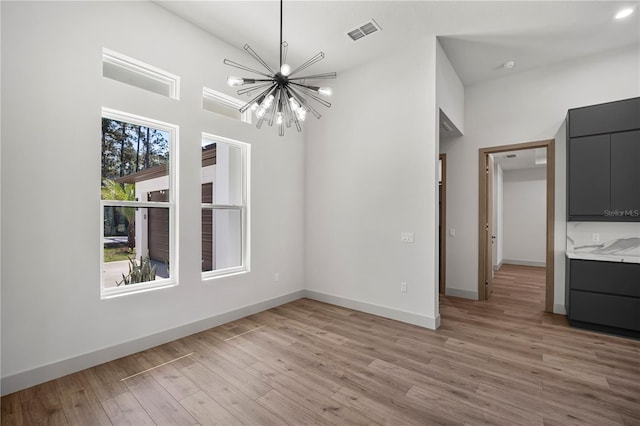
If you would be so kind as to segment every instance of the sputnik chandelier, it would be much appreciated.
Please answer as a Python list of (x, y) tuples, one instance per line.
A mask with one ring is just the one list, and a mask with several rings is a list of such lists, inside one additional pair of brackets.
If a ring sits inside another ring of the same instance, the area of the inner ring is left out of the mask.
[(274, 71), (248, 44), (244, 44), (244, 50), (248, 53), (269, 72), (262, 72), (225, 59), (224, 64), (265, 77), (257, 78), (228, 77), (227, 81), (228, 85), (234, 87), (248, 85), (248, 87), (237, 90), (237, 94), (250, 96), (256, 92), (261, 92), (238, 110), (243, 113), (250, 109), (254, 111), (257, 119), (256, 127), (260, 129), (265, 121), (271, 126), (275, 123), (279, 129), (279, 135), (283, 137), (285, 128), (290, 128), (293, 123), (299, 132), (301, 131), (301, 122), (305, 121), (307, 113), (311, 112), (318, 120), (322, 115), (307, 101), (312, 100), (328, 108), (332, 105), (320, 96), (328, 97), (332, 95), (332, 89), (328, 87), (320, 87), (306, 84), (306, 80), (331, 79), (336, 77), (336, 72), (299, 76), (299, 72), (304, 70), (325, 58), (324, 52), (320, 52), (293, 70), (286, 62), (288, 46), (287, 42), (282, 40), (283, 28), (282, 20), (283, 14), (283, 0), (280, 0), (280, 66), (278, 71)]

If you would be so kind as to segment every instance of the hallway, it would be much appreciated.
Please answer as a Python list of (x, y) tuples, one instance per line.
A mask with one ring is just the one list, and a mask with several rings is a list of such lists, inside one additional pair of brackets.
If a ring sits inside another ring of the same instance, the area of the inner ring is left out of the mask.
[(446, 296), (440, 296), (441, 315), (444, 319), (449, 312), (447, 308), (452, 307), (463, 309), (469, 312), (474, 312), (483, 317), (514, 321), (520, 321), (527, 320), (537, 322), (542, 321), (545, 317), (550, 321), (564, 323), (564, 316), (552, 315), (544, 315), (545, 279), (546, 268), (528, 266), (510, 265), (505, 264), (495, 274), (493, 280), (493, 292), (489, 300), (481, 302)]

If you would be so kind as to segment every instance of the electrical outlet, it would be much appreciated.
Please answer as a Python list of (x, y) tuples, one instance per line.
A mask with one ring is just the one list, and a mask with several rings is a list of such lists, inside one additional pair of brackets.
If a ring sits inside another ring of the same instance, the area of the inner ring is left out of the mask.
[(592, 241), (595, 242), (600, 242), (600, 235), (597, 233), (593, 233), (592, 236)]
[(402, 232), (401, 235), (401, 242), (406, 243), (414, 243), (415, 241), (415, 234), (410, 232)]
[(405, 282), (401, 282), (401, 286), (400, 290), (402, 293), (406, 293), (407, 291), (407, 283)]
[(455, 229), (453, 228), (449, 228), (449, 234), (451, 237), (455, 237)]
[(280, 278), (279, 273), (277, 272), (275, 273), (274, 274), (274, 282), (278, 282)]

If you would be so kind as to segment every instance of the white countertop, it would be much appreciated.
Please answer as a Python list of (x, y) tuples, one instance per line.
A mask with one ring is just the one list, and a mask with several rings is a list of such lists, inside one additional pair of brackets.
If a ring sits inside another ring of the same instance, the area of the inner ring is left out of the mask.
[(629, 263), (636, 263), (640, 264), (640, 256), (625, 254), (614, 255), (610, 254), (605, 255), (603, 254), (586, 253), (571, 251), (567, 251), (566, 254), (568, 258), (573, 259), (585, 260), (604, 261), (612, 262)]

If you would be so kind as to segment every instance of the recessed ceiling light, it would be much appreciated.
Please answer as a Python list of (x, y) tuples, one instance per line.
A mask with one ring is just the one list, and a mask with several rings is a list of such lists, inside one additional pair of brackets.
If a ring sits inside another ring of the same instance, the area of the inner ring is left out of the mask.
[(627, 8), (620, 10), (615, 16), (616, 19), (621, 19), (625, 18), (629, 16), (633, 13), (634, 9), (632, 8)]
[(503, 66), (506, 69), (512, 69), (514, 68), (516, 64), (515, 61), (511, 60), (504, 63)]

